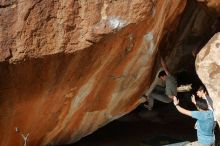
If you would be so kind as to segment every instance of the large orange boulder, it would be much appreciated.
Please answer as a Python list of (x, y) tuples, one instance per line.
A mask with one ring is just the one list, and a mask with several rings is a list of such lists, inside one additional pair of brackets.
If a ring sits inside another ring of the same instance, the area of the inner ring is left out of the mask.
[(0, 0), (0, 96), (0, 146), (8, 146), (23, 145), (26, 139), (27, 145), (31, 146), (50, 145), (56, 145), (66, 143), (72, 143), (89, 134), (108, 123), (124, 115), (132, 110), (140, 104), (140, 97), (146, 88), (148, 88), (152, 78), (152, 69), (154, 65), (154, 61), (158, 46), (164, 34), (168, 30), (175, 30), (178, 18), (185, 6), (186, 0), (137, 0), (133, 1), (119, 0), (90, 1), (84, 0), (64, 0), (60, 1), (52, 0)]

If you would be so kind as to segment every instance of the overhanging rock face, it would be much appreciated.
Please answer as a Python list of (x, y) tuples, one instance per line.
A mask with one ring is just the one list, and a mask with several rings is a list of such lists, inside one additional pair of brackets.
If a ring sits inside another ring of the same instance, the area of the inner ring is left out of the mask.
[(206, 45), (199, 53), (197, 56), (196, 61), (196, 69), (199, 76), (202, 81), (205, 85), (206, 86), (211, 98), (212, 98), (214, 103), (214, 107), (216, 111), (216, 114), (218, 122), (220, 122), (220, 98), (219, 100), (220, 94), (220, 33), (216, 33), (212, 38)]
[(107, 1), (67, 0), (58, 1), (46, 0), (30, 0), (26, 1), (18, 0), (2, 0), (0, 4), (0, 109), (0, 146), (8, 146), (23, 145), (22, 134), (26, 136), (29, 132), (28, 145), (34, 146), (47, 145), (55, 145), (73, 142), (93, 132), (100, 127), (117, 118), (129, 112), (137, 106), (140, 102), (139, 97), (149, 85), (151, 78), (151, 72), (158, 45), (164, 34), (167, 28), (175, 28), (179, 16), (185, 6), (186, 0), (177, 1), (175, 0), (168, 0), (148, 1), (144, 0), (132, 1), (117, 1), (111, 0)]

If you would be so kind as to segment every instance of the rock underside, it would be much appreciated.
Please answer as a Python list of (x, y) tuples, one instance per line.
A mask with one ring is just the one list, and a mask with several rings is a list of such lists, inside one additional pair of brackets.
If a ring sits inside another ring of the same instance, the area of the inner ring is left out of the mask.
[[(0, 128), (0, 146), (6, 146), (23, 145), (25, 140), (21, 136), (27, 136), (28, 144), (32, 146), (49, 145), (55, 145), (74, 142), (112, 121), (128, 113), (134, 109), (142, 102), (140, 98), (144, 91), (148, 89), (155, 76), (155, 71), (159, 68), (158, 53), (159, 50), (173, 73), (183, 70), (194, 71), (195, 56), (206, 42), (219, 30), (219, 0), (202, 1), (184, 0), (179, 1), (173, 0), (138, 0), (134, 1), (110, 0), (81, 0), (75, 1), (65, 0), (61, 1), (51, 0), (31, 0), (27, 1), (17, 0), (0, 0)], [(219, 75), (218, 46), (219, 37), (215, 36), (212, 42), (216, 42), (211, 52), (212, 45), (207, 45), (204, 50), (210, 50), (201, 52), (197, 58), (197, 70), (202, 81), (207, 85), (216, 107), (218, 101), (220, 85), (213, 84), (213, 80), (219, 80)], [(211, 69), (207, 67), (200, 67), (204, 62), (211, 63), (205, 59), (212, 59)], [(199, 74), (204, 71), (208, 74)]]

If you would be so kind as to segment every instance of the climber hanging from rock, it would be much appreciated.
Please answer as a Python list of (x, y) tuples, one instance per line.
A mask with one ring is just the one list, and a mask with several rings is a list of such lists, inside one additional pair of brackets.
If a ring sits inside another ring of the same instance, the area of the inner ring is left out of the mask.
[(179, 92), (183, 92), (191, 90), (191, 84), (185, 86), (181, 86), (177, 88), (177, 82), (175, 78), (170, 73), (162, 57), (161, 60), (161, 64), (163, 68), (164, 69), (159, 69), (159, 70), (156, 77), (154, 81), (151, 85), (149, 89), (143, 96), (146, 100), (147, 101), (144, 105), (147, 109), (151, 110), (153, 107), (154, 103), (154, 99), (166, 103), (170, 103), (173, 101), (173, 97), (177, 95), (177, 89)]

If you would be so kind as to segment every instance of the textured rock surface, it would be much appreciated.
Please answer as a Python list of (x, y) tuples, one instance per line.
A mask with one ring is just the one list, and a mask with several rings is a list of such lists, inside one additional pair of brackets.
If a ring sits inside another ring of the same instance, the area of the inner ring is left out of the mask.
[(211, 9), (206, 7), (200, 3), (198, 3), (194, 1), (189, 0), (184, 11), (177, 29), (176, 31), (168, 31), (168, 32), (161, 42), (159, 49), (164, 56), (167, 56), (167, 64), (169, 65), (170, 69), (173, 73), (180, 71), (184, 71), (184, 70), (192, 73), (193, 75), (195, 72), (194, 65), (196, 55), (199, 51), (210, 39), (216, 32), (220, 31), (220, 23), (219, 18), (215, 17), (217, 13), (213, 13)]
[(213, 9), (218, 12), (220, 12), (220, 1), (218, 0), (197, 0), (198, 2), (205, 3), (207, 6), (208, 7)]
[[(40, 0), (25, 1), (8, 0), (4, 1), (0, 1), (1, 10), (0, 8), (1, 15), (0, 19), (1, 23), (1, 47), (4, 53), (0, 58), (2, 60), (18, 61), (28, 57), (39, 57), (43, 55), (47, 55), (62, 52), (71, 53), (91, 46), (96, 42), (103, 38), (103, 35), (118, 31), (122, 28), (127, 26), (130, 24), (140, 22), (145, 20), (145, 27), (148, 26), (148, 29), (156, 28), (156, 22), (155, 20), (161, 17), (161, 23), (164, 23), (164, 18), (169, 19), (175, 18), (172, 13), (176, 10), (178, 12), (173, 14), (178, 14), (178, 13), (184, 5), (179, 8), (179, 3), (185, 3), (183, 2), (168, 1), (162, 2), (150, 1), (146, 2), (145, 0), (131, 1), (116, 1), (112, 0), (106, 1), (88, 1), (84, 0), (78, 1), (68, 1), (66, 0), (61, 2)], [(167, 11), (162, 15), (158, 15), (159, 7), (161, 12)], [(168, 20), (167, 23), (172, 21)]]
[[(98, 128), (119, 117), (129, 112), (133, 109), (140, 103), (139, 98), (143, 92), (145, 87), (148, 87), (152, 76), (151, 72), (154, 64), (154, 59), (158, 45), (164, 34), (171, 26), (174, 30), (179, 16), (185, 6), (186, 1), (166, 0), (151, 1), (141, 0), (129, 1), (121, 0), (110, 0), (106, 1), (98, 0), (93, 0), (89, 1), (85, 0), (74, 1), (68, 0), (59, 1), (53, 0), (0, 0), (0, 107), (0, 146), (6, 146), (23, 145), (21, 134), (25, 134), (29, 133), (28, 144), (32, 146), (47, 145), (51, 145), (74, 142), (82, 137), (91, 133)], [(16, 132), (16, 127), (20, 131)]]
[(196, 60), (196, 69), (199, 76), (207, 88), (208, 91), (213, 100), (214, 104), (214, 107), (216, 111), (216, 114), (218, 122), (220, 122), (220, 98), (219, 100), (220, 94), (220, 52), (219, 54), (220, 48), (220, 33), (217, 33), (198, 54)]

